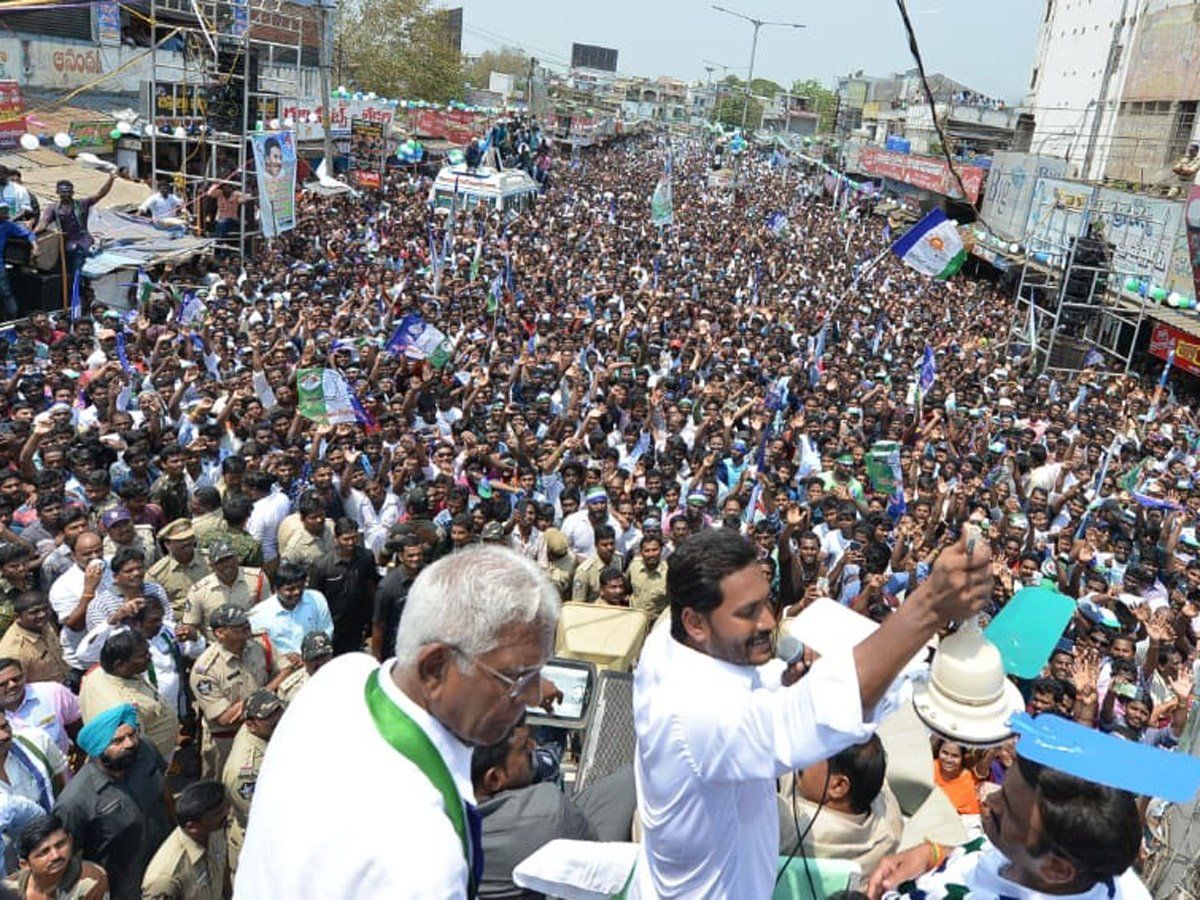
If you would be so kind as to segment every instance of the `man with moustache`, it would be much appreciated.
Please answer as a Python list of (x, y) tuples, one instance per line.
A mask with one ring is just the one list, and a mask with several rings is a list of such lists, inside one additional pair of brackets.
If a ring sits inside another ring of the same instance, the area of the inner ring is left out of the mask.
[(100, 865), (109, 874), (111, 900), (140, 900), (143, 875), (150, 860), (171, 831), (165, 789), (165, 761), (150, 742), (141, 740), (137, 712), (131, 703), (113, 707), (95, 716), (79, 733), (76, 743), (90, 758), (60, 795), (53, 811), (61, 819), (83, 857)]
[(991, 558), (987, 548), (968, 550), (963, 541), (940, 554), (927, 581), (869, 638), (850, 651), (824, 656), (810, 667), (803, 660), (788, 668), (773, 659), (770, 585), (750, 541), (730, 529), (706, 529), (684, 540), (671, 558), (667, 578), (671, 627), (656, 629), (648, 636), (634, 680), (637, 795), (645, 835), (628, 889), (630, 898), (677, 896), (769, 898), (775, 878), (779, 836), (774, 794), (776, 779), (791, 768), (804, 768), (868, 737), (885, 710), (884, 694), (903, 667), (946, 620), (961, 620), (982, 608), (991, 598)]

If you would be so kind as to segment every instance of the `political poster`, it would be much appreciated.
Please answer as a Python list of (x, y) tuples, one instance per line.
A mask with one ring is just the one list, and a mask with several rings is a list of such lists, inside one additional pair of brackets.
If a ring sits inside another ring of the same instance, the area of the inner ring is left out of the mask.
[(350, 149), (351, 167), (361, 187), (379, 187), (379, 174), (383, 169), (386, 152), (386, 142), (384, 125), (378, 121), (356, 118), (351, 123)]
[(267, 237), (274, 237), (295, 227), (296, 159), (294, 135), (291, 131), (254, 133), (251, 138), (258, 188), (258, 197), (262, 234)]

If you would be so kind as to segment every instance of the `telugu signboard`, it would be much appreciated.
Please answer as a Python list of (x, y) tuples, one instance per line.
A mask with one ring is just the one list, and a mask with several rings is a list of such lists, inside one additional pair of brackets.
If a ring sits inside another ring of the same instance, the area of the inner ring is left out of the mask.
[[(954, 176), (945, 160), (932, 157), (898, 153), (877, 148), (863, 148), (860, 157), (860, 166), (863, 172), (879, 177), (884, 177), (953, 198), (961, 198), (961, 194)], [(966, 199), (971, 203), (978, 202), (986, 170), (976, 166), (955, 165), (966, 190)]]
[(1010, 151), (996, 151), (988, 178), (988, 190), (982, 205), (981, 216), (992, 232), (1007, 241), (1021, 242), (1024, 238), (1036, 181), (1040, 178), (1061, 177), (1066, 174), (1067, 162), (1061, 159)]
[(1149, 350), (1150, 354), (1165, 361), (1173, 349), (1175, 352), (1174, 367), (1185, 371), (1194, 376), (1200, 376), (1200, 339), (1172, 327), (1163, 323), (1156, 323), (1152, 329)]

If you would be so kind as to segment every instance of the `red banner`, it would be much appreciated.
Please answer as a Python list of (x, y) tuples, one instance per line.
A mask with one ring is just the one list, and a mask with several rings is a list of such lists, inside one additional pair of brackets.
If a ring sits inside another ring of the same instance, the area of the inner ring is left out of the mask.
[(381, 174), (377, 171), (359, 170), (352, 170), (357, 185), (361, 188), (379, 189), (381, 185)]
[(26, 123), (24, 102), (19, 84), (15, 80), (0, 81), (0, 146), (15, 146), (20, 136), (25, 133), (27, 127)]
[(1185, 371), (1194, 376), (1200, 377), (1200, 338), (1188, 334), (1163, 323), (1156, 323), (1152, 329), (1149, 350), (1152, 355), (1165, 361), (1173, 348), (1175, 352), (1174, 367)]
[[(899, 181), (926, 190), (952, 197), (958, 197), (960, 192), (953, 174), (944, 159), (894, 152), (876, 148), (862, 148), (859, 164), (866, 173)], [(967, 200), (973, 204), (978, 201), (986, 170), (976, 166), (956, 165), (956, 169), (961, 177), (967, 192)]]

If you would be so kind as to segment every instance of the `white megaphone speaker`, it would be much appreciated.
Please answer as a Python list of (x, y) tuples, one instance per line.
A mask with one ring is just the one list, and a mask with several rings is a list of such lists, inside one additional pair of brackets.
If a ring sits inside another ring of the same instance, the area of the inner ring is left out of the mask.
[(953, 634), (941, 641), (930, 668), (914, 685), (913, 705), (918, 716), (933, 731), (955, 742), (980, 747), (1000, 744), (1013, 734), (1008, 722), (1012, 715), (1024, 710), (1024, 701), (1018, 689), (1006, 676), (1000, 651), (984, 635), (975, 618), (970, 618)]

